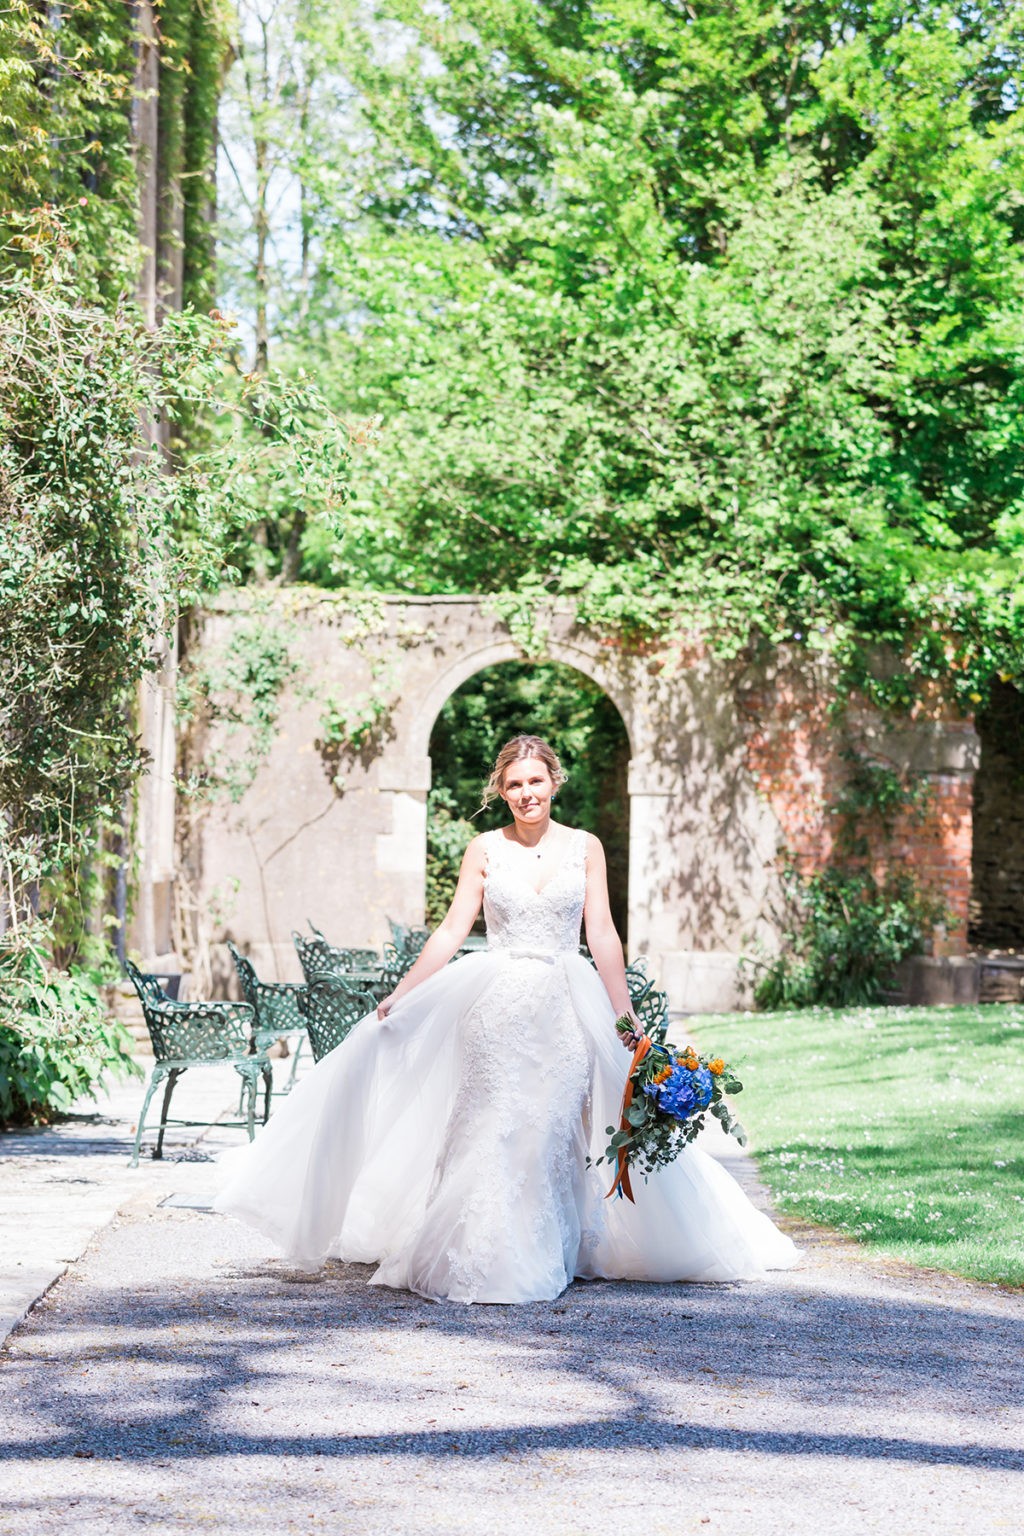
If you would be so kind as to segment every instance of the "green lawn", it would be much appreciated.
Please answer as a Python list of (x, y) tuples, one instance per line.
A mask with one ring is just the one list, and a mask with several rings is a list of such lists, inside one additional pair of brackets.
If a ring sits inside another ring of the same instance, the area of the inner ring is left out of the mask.
[(871, 1008), (705, 1016), (686, 1021), (703, 1051), (720, 1053), (738, 1070), (745, 1089), (735, 1102), (763, 1176), (781, 1210), (836, 1228), (885, 1253), (973, 1278), (1024, 1286), (1024, 1007), (994, 1006), (948, 1009)]

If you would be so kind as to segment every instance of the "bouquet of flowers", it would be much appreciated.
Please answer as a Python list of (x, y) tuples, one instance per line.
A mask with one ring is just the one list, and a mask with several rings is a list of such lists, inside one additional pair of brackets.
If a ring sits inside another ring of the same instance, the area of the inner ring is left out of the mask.
[[(726, 1103), (723, 1095), (740, 1093), (743, 1085), (721, 1057), (703, 1057), (690, 1046), (677, 1052), (643, 1037), (635, 1052), (626, 1085), (619, 1128), (607, 1127), (610, 1142), (600, 1162), (616, 1163), (616, 1179), (609, 1193), (633, 1199), (629, 1176), (633, 1168), (647, 1178), (651, 1172), (670, 1163), (702, 1130), (708, 1110), (724, 1130), (745, 1146), (747, 1134)], [(633, 1034), (633, 1020), (623, 1016), (615, 1024), (621, 1035)]]

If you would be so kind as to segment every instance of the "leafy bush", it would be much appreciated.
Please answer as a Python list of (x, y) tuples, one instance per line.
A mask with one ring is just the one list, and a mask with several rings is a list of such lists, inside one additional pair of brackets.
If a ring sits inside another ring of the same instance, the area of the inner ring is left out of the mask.
[[(304, 474), (330, 488), (317, 505), (339, 510), (345, 496), (349, 435), (316, 392), (270, 378), (234, 378), (228, 363), (230, 324), (220, 319), (178, 313), (152, 332), (129, 300), (107, 309), (83, 301), (77, 286), (77, 251), (55, 210), (42, 210), (34, 226), (26, 219), (18, 248), (24, 260), (5, 272), (0, 248), (0, 728), (0, 872), (12, 923), (55, 914), (69, 933), (82, 913), (87, 869), (102, 867), (104, 849), (126, 841), (125, 804), (144, 765), (135, 706), (140, 684), (167, 652), (179, 612), (219, 585), (232, 532), (251, 519), (250, 495), (275, 475)], [(261, 643), (276, 671), (239, 654), (228, 682), (238, 692), (251, 694), (254, 679), (266, 681), (255, 740), (262, 744), (272, 729), (278, 680), (287, 673), (287, 657), (272, 638)], [(183, 458), (181, 432), (198, 418), (217, 421), (218, 443)], [(168, 452), (147, 423), (169, 436), (176, 472), (168, 473)], [(64, 957), (81, 958), (71, 942)]]
[(427, 891), (426, 922), (433, 928), (444, 918), (456, 888), (462, 859), (469, 842), (479, 829), (459, 814), (459, 806), (453, 793), (443, 784), (430, 790), (428, 801), (427, 864)]
[(131, 1056), (132, 1039), (121, 1025), (106, 1014), (97, 984), (89, 974), (75, 967), (66, 973), (50, 969), (40, 949), (23, 941), (0, 945), (0, 1123), (44, 1122), (65, 1111), (84, 1094), (95, 1099), (107, 1073), (121, 1078), (140, 1073)]
[(941, 916), (940, 904), (925, 893), (913, 875), (906, 871), (892, 874), (880, 885), (869, 871), (827, 867), (804, 879), (791, 869), (782, 876), (791, 905), (780, 954), (768, 964), (755, 989), (755, 1000), (762, 1009), (863, 1005), (880, 1002), (899, 961), (920, 947), (924, 934)]

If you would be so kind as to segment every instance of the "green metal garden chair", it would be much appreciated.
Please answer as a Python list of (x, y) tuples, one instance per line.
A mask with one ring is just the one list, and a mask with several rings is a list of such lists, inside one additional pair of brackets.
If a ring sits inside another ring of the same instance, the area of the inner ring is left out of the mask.
[(656, 1044), (664, 1044), (669, 1022), (668, 1011), (668, 996), (666, 992), (656, 989), (655, 982), (646, 977), (646, 959), (642, 957), (629, 963), (626, 968), (626, 978), (634, 1011), (648, 1037)]
[(300, 1004), (300, 995), (304, 989), (302, 985), (294, 983), (267, 983), (259, 979), (249, 958), (239, 952), (233, 942), (228, 941), (228, 947), (233, 959), (245, 1000), (254, 1009), (255, 1023), (253, 1035), (257, 1048), (266, 1052), (280, 1039), (291, 1036), (299, 1036), (292, 1050), (292, 1064), (284, 1093), (289, 1092), (294, 1084), (299, 1060), (306, 1037), (305, 1021)]
[(426, 927), (400, 924), (388, 918), (392, 936), (392, 943), (396, 949), (411, 952), (415, 959), (430, 936), (431, 930)]
[[(656, 1044), (664, 1044), (669, 1022), (667, 993), (657, 989), (654, 981), (646, 976), (646, 957), (639, 957), (626, 965), (625, 975), (633, 1009), (648, 1037)], [(586, 946), (581, 946), (581, 953), (596, 970), (593, 958)]]
[(343, 975), (321, 975), (313, 979), (305, 989), (302, 1004), (306, 1025), (314, 1059), (317, 1063), (345, 1039), (353, 1026), (362, 1018), (376, 1009), (378, 999), (354, 980)]
[(381, 996), (387, 996), (405, 976), (412, 967), (418, 957), (420, 949), (400, 948), (389, 942), (385, 942), (383, 949), (383, 956), (380, 987)]
[(242, 1079), (247, 1098), (246, 1127), (251, 1141), (255, 1133), (255, 1108), (259, 1077), (263, 1078), (265, 1089), (264, 1122), (269, 1114), (272, 1079), (269, 1061), (253, 1037), (254, 1011), (248, 1003), (218, 1002), (177, 1003), (165, 995), (156, 978), (141, 972), (129, 961), (125, 966), (139, 996), (154, 1053), (155, 1063), (139, 1118), (130, 1166), (137, 1167), (141, 1141), (151, 1100), (160, 1083), (166, 1081), (154, 1158), (161, 1159), (166, 1126), (204, 1125), (206, 1121), (169, 1120), (168, 1113), (175, 1086), (184, 1072), (193, 1067), (231, 1064)]
[(342, 974), (355, 971), (379, 971), (381, 967), (381, 958), (378, 950), (366, 948), (344, 948), (331, 944), (311, 923), (312, 938), (293, 930), (292, 936), (307, 984), (319, 976)]
[[(331, 951), (341, 956), (343, 968), (347, 970), (359, 970), (379, 968), (381, 961), (380, 951), (376, 948), (368, 947), (343, 947), (330, 945)], [(307, 917), (307, 923), (315, 939), (325, 945), (329, 944), (324, 934)]]

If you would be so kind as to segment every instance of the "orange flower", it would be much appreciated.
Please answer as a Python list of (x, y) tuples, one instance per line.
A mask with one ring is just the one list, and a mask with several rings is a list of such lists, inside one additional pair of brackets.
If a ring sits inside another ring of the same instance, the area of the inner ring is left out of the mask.
[(656, 1074), (652, 1080), (654, 1084), (659, 1085), (668, 1079), (671, 1074), (671, 1069), (666, 1067)]
[(709, 1071), (715, 1076), (719, 1076), (723, 1074), (725, 1069), (725, 1062), (720, 1058), (713, 1058), (708, 1065)]

